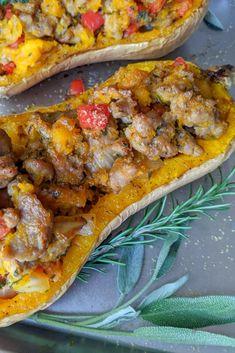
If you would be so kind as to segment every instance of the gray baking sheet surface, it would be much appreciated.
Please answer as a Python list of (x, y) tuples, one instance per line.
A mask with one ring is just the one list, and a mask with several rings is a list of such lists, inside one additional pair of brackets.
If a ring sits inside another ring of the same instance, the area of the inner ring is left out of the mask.
[[(176, 295), (191, 296), (215, 294), (228, 295), (235, 295), (235, 282), (234, 278), (235, 268), (235, 201), (230, 198), (232, 205), (228, 211), (215, 214), (215, 221), (204, 218), (192, 224), (192, 228), (188, 233), (189, 239), (182, 242), (173, 270), (158, 282), (158, 287), (162, 283), (174, 280), (187, 273), (189, 274), (189, 281)], [(0, 330), (0, 352), (34, 353), (69, 352), (101, 353), (112, 352), (145, 352), (143, 351), (182, 353), (194, 352), (199, 353), (230, 353), (235, 352), (233, 348), (199, 347), (174, 345), (122, 338), (114, 338), (72, 335), (68, 333), (30, 326), (26, 324), (18, 324)], [(181, 56), (206, 68), (210, 66), (225, 64), (229, 63), (235, 65), (235, 0), (212, 0), (209, 7), (217, 14), (224, 26), (224, 31), (215, 30), (202, 23), (199, 28), (183, 46), (166, 57), (173, 58)], [(71, 80), (79, 77), (83, 79), (87, 87), (101, 82), (110, 76), (121, 66), (127, 63), (117, 61), (81, 67), (58, 75), (41, 83), (22, 94), (7, 100), (0, 100), (0, 114), (19, 112), (28, 107), (32, 106), (51, 105), (64, 99)], [(101, 312), (109, 309), (119, 299), (116, 284), (117, 267), (108, 266), (105, 274), (92, 273), (87, 284), (76, 281), (62, 298), (50, 307), (47, 311), (74, 312)], [(152, 262), (158, 252), (158, 243), (156, 246), (147, 248), (144, 271), (139, 288), (149, 276)], [(235, 336), (235, 324), (208, 328), (213, 332)], [(235, 163), (234, 156), (222, 166), (222, 171), (226, 174), (231, 170)], [(188, 187), (186, 186), (173, 193), (180, 199), (184, 199)], [(206, 185), (206, 177), (192, 184), (195, 188), (201, 184)]]

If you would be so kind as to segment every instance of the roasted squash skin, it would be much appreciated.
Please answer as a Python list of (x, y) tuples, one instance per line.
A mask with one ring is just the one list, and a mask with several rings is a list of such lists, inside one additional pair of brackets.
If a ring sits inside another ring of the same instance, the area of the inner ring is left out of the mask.
[(51, 39), (38, 38), (26, 33), (24, 40), (18, 47), (0, 46), (0, 57), (4, 58), (16, 65), (12, 74), (0, 75), (0, 96), (10, 96), (21, 92), (46, 78), (51, 76), (61, 71), (85, 64), (104, 61), (126, 59), (155, 59), (168, 53), (184, 42), (197, 27), (202, 19), (207, 10), (208, 0), (192, 0), (190, 9), (181, 17), (165, 28), (155, 29), (150, 30), (143, 33), (138, 31), (130, 36), (119, 39), (102, 37), (98, 36), (96, 42), (89, 33), (85, 33), (82, 41), (74, 45), (62, 44), (55, 40)]
[[(235, 129), (235, 104), (225, 87), (220, 82), (210, 82), (206, 80), (198, 67), (188, 63), (198, 78), (198, 84), (204, 97), (213, 97), (216, 101), (220, 114), (228, 123), (227, 131), (219, 138), (211, 140), (196, 139), (199, 145), (203, 147), (204, 153), (198, 157), (180, 155), (164, 160), (163, 165), (147, 179), (137, 179), (125, 187), (118, 193), (109, 193), (100, 198), (89, 212), (96, 219), (93, 234), (89, 236), (76, 236), (67, 253), (63, 258), (62, 275), (58, 281), (50, 283), (49, 291), (42, 293), (21, 293), (11, 299), (0, 299), (0, 325), (5, 326), (9, 325), (28, 316), (34, 312), (45, 308), (61, 296), (74, 280), (77, 273), (85, 262), (96, 245), (106, 238), (108, 234), (130, 215), (136, 212), (163, 195), (201, 176), (214, 169), (226, 159), (234, 149)], [(24, 137), (16, 139), (16, 132), (19, 127), (26, 124), (33, 111), (22, 114), (0, 118), (0, 127), (6, 131), (13, 141), (13, 149), (16, 154), (22, 151), (25, 147)], [(100, 87), (105, 87), (110, 85), (123, 83), (123, 78), (128, 75), (132, 76), (136, 69), (149, 72), (155, 68), (172, 65), (172, 62), (165, 61), (163, 62), (146, 62), (129, 65), (121, 69)], [(51, 107), (35, 109), (34, 111), (49, 113), (57, 111), (65, 111), (76, 108), (81, 104), (86, 103), (93, 92), (93, 88), (78, 96)]]

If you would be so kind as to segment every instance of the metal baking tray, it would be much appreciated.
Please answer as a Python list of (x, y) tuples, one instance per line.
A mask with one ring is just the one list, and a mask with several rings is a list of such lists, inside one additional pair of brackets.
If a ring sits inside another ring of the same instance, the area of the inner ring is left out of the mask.
[[(159, 281), (159, 286), (162, 282), (173, 280), (186, 273), (191, 274), (188, 283), (177, 293), (184, 296), (214, 294), (235, 295), (234, 275), (235, 271), (235, 201), (230, 199), (232, 206), (229, 210), (218, 214), (214, 222), (207, 218), (194, 222), (192, 230), (188, 231), (189, 239), (184, 241), (179, 252), (176, 264), (171, 272)], [(181, 353), (193, 352), (202, 353), (233, 353), (234, 349), (225, 349), (213, 347), (197, 347), (166, 344), (120, 338), (111, 339), (104, 336), (100, 337), (79, 335), (73, 335), (67, 332), (57, 332), (49, 328), (40, 328), (24, 323), (15, 325), (0, 330), (0, 352), (35, 353), (48, 353), (55, 352), (62, 353), (119, 352), (143, 352), (147, 351)], [(166, 57), (173, 58), (181, 56), (206, 68), (211, 66), (229, 63), (235, 65), (235, 0), (212, 0), (209, 7), (218, 15), (224, 26), (224, 31), (215, 30), (202, 23), (199, 28), (183, 46)], [(79, 77), (83, 79), (87, 87), (91, 86), (104, 80), (114, 73), (120, 67), (128, 62), (118, 61), (81, 67), (58, 75), (39, 84), (26, 92), (7, 100), (0, 100), (0, 114), (19, 112), (31, 106), (51, 105), (64, 99), (71, 80)], [(48, 310), (67, 312), (103, 311), (109, 309), (117, 301), (118, 295), (116, 288), (116, 267), (108, 266), (105, 274), (92, 273), (87, 284), (76, 281), (62, 298), (52, 305)], [(231, 324), (220, 327), (212, 328), (210, 331), (235, 336), (235, 325)], [(150, 266), (156, 248), (147, 250), (145, 269), (142, 277), (143, 283), (150, 270)], [(235, 158), (234, 156), (222, 166), (222, 170), (225, 174), (234, 167)], [(177, 197), (183, 197), (187, 186), (176, 191)], [(206, 183), (204, 178), (194, 183), (194, 186)]]

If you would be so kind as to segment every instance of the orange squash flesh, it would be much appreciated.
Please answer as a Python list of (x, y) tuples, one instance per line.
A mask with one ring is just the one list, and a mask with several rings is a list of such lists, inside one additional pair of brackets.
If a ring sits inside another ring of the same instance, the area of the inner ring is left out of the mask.
[[(161, 39), (174, 37), (174, 33), (183, 26), (186, 21), (190, 19), (199, 9), (204, 8), (204, 13), (207, 7), (207, 0), (193, 0), (192, 7), (180, 18), (179, 18), (168, 27), (160, 29), (155, 29), (143, 33), (137, 32), (129, 37), (120, 39), (121, 40), (102, 38), (101, 41), (98, 37), (95, 44), (90, 43), (89, 40), (85, 43), (79, 43), (74, 45), (62, 44), (59, 43), (54, 40), (49, 40), (33, 38), (30, 35), (26, 37), (25, 43), (14, 49), (7, 47), (0, 48), (0, 57), (10, 57), (12, 61), (16, 63), (16, 68), (11, 75), (0, 76), (0, 87), (9, 87), (15, 84), (20, 84), (27, 79), (35, 75), (39, 72), (48, 71), (52, 70), (51, 75), (45, 75), (48, 77), (55, 73), (53, 72), (53, 68), (67, 59), (71, 58), (75, 55), (98, 50), (110, 47), (120, 46), (124, 48), (127, 53), (130, 47), (130, 55), (129, 59), (135, 59), (135, 55), (138, 51), (132, 52), (131, 44), (139, 44), (139, 51), (144, 53), (143, 49), (141, 45), (152, 41), (157, 38)], [(116, 59), (127, 58), (120, 50)], [(97, 62), (101, 60), (95, 59), (90, 60), (88, 59), (89, 62)], [(109, 60), (108, 53), (107, 58), (102, 57), (102, 61)], [(37, 82), (41, 81), (44, 77), (44, 73), (42, 76)], [(143, 57), (152, 57), (148, 53)], [(181, 42), (186, 39), (186, 35), (184, 35)], [(66, 69), (71, 67), (69, 63), (67, 64)], [(198, 24), (198, 19), (197, 22), (194, 26), (194, 30)], [(82, 64), (87, 63), (86, 59)], [(162, 55), (166, 54), (165, 50)], [(173, 46), (170, 50), (174, 50)], [(203, 16), (199, 19), (202, 20)], [(33, 82), (30, 86), (34, 84)]]
[[(199, 157), (195, 157), (183, 155), (179, 155), (173, 158), (165, 159), (162, 166), (155, 172), (151, 176), (148, 180), (144, 179), (138, 179), (122, 189), (120, 193), (116, 194), (111, 193), (102, 196), (92, 208), (90, 214), (94, 215), (96, 220), (94, 232), (92, 236), (77, 236), (74, 240), (67, 253), (63, 258), (63, 274), (57, 282), (51, 282), (49, 290), (45, 293), (22, 293), (11, 299), (0, 299), (0, 325), (6, 325), (18, 320), (35, 311), (47, 306), (63, 293), (65, 289), (75, 276), (77, 272), (85, 262), (98, 242), (101, 233), (109, 223), (125, 209), (129, 206), (141, 199), (152, 191), (175, 180), (191, 169), (200, 166), (204, 163), (216, 157), (227, 150), (235, 137), (235, 105), (231, 97), (225, 87), (219, 83), (211, 83), (210, 85), (202, 79), (199, 84), (201, 88), (201, 93), (206, 97), (212, 97), (216, 99), (218, 108), (222, 116), (228, 123), (228, 128), (225, 134), (218, 139), (210, 140), (196, 140), (204, 148), (204, 153)], [(12, 139), (13, 144), (13, 148), (16, 153), (23, 148), (24, 141), (18, 141), (14, 139), (16, 129), (21, 125), (26, 123), (32, 112), (27, 112), (19, 115), (3, 117), (0, 118), (0, 127), (6, 130)], [(123, 72), (128, 72), (135, 68), (149, 72), (157, 65), (168, 65), (172, 62), (146, 62), (129, 65), (118, 72), (101, 86), (107, 86), (116, 82), (120, 82), (120, 78), (123, 77)], [(87, 98), (93, 91), (92, 89), (79, 96), (71, 99), (67, 101), (51, 107), (33, 110), (42, 112), (65, 111), (76, 107), (83, 102), (86, 102)], [(192, 65), (193, 70), (200, 72), (196, 66)]]

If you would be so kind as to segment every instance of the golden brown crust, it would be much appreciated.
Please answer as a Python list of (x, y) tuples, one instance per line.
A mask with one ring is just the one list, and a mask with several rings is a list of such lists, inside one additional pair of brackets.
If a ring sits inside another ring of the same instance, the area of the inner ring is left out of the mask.
[(130, 44), (120, 44), (107, 47), (102, 49), (92, 50), (74, 55), (55, 65), (42, 70), (30, 77), (24, 79), (19, 83), (4, 87), (0, 87), (0, 96), (5, 97), (9, 97), (20, 93), (45, 79), (54, 75), (62, 71), (68, 70), (86, 64), (116, 60), (130, 60), (153, 59), (159, 58), (169, 53), (174, 50), (185, 42), (198, 27), (207, 12), (208, 6), (208, 0), (203, 0), (201, 7), (194, 11), (191, 16), (187, 18), (183, 24), (169, 35), (164, 37), (160, 37), (150, 41)]

